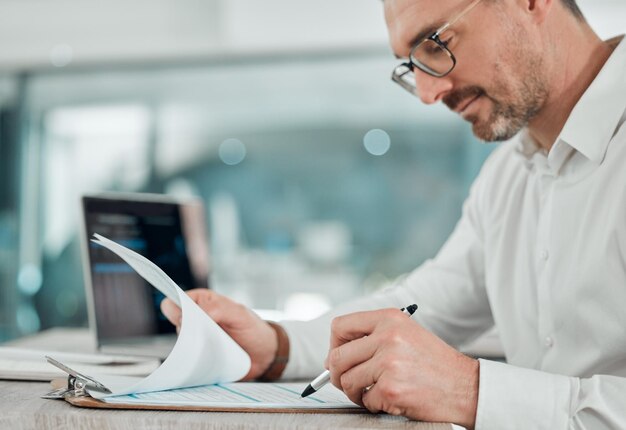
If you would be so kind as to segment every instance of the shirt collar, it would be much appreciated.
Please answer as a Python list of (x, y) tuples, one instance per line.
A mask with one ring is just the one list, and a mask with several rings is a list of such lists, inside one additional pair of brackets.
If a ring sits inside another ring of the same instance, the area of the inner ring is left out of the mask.
[(518, 141), (517, 148), (517, 152), (526, 159), (529, 160), (533, 157), (534, 154), (541, 150), (540, 148), (533, 138), (531, 137), (529, 132), (527, 128), (523, 128), (520, 132), (517, 137)]
[(536, 142), (531, 136), (527, 128), (525, 128), (520, 131), (516, 137), (517, 141), (516, 147), (516, 151), (524, 160), (525, 167), (530, 170), (538, 165), (543, 165), (547, 163), (547, 155), (545, 152)]
[(592, 83), (587, 89), (575, 106), (557, 139), (563, 141), (582, 154), (588, 159), (598, 165), (603, 161), (610, 142), (621, 122), (626, 108), (626, 41), (621, 37), (613, 40), (618, 44)]
[[(587, 89), (575, 106), (564, 126), (551, 151), (561, 150), (568, 146), (581, 153), (588, 159), (598, 165), (602, 163), (610, 141), (619, 126), (626, 118), (626, 42), (622, 36), (613, 40), (618, 44), (592, 83)], [(530, 168), (536, 155), (541, 149), (530, 135), (527, 129), (523, 129), (518, 136), (517, 152), (526, 159), (526, 165)], [(566, 157), (557, 157), (560, 161), (564, 162)]]

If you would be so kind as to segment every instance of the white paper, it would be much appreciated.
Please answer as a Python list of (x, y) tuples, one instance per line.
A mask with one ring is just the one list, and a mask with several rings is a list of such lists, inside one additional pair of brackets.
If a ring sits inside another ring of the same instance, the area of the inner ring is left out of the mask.
[(116, 364), (126, 364), (141, 363), (155, 360), (144, 357), (117, 355), (82, 353), (64, 352), (48, 350), (32, 349), (0, 346), (0, 359), (22, 361), (38, 361), (45, 363), (45, 356), (54, 356), (58, 361), (72, 363), (78, 363), (99, 365)]
[(152, 359), (144, 357), (136, 357), (115, 355), (61, 352), (56, 351), (10, 347), (0, 347), (0, 379), (47, 381), (56, 378), (66, 376), (66, 373), (48, 363), (44, 356), (54, 356), (58, 360), (78, 371), (87, 374), (98, 373), (122, 375), (146, 376), (160, 366), (159, 359)]
[(241, 383), (220, 384), (166, 391), (103, 398), (106, 403), (113, 403), (173, 406), (185, 406), (264, 409), (273, 408), (303, 409), (334, 408), (359, 408), (348, 399), (345, 394), (331, 385), (327, 385), (312, 395), (302, 399), (300, 393), (306, 388), (307, 383), (263, 383), (239, 382)]
[(106, 396), (141, 393), (187, 387), (236, 381), (244, 377), (250, 369), (251, 361), (247, 353), (181, 289), (159, 268), (144, 257), (96, 233), (94, 241), (115, 253), (129, 264), (142, 277), (161, 292), (180, 306), (182, 310), (182, 320), (181, 329), (175, 346), (163, 364), (147, 377), (142, 379), (124, 378), (107, 375), (89, 375), (113, 392), (107, 395), (93, 390), (88, 390), (92, 397), (101, 399)]
[[(12, 360), (0, 358), (0, 379), (42, 381), (50, 381), (51, 379), (67, 377), (67, 373), (53, 366), (43, 359), (43, 355), (37, 360)], [(160, 364), (160, 360), (150, 360), (144, 362), (124, 364), (104, 365), (77, 363), (70, 361), (62, 362), (74, 370), (86, 375), (101, 374), (146, 376), (155, 370)]]

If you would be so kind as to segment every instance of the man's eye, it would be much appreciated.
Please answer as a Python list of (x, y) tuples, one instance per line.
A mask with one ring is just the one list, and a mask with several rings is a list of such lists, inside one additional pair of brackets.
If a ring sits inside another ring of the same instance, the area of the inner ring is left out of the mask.
[(442, 45), (446, 47), (452, 42), (453, 38), (454, 37), (448, 37), (447, 39), (443, 40), (441, 40)]
[(432, 56), (438, 56), (445, 55), (445, 52), (442, 46), (447, 47), (448, 41), (444, 42), (445, 41), (441, 41), (441, 44), (433, 42), (426, 45), (425, 47), (425, 51), (427, 55)]

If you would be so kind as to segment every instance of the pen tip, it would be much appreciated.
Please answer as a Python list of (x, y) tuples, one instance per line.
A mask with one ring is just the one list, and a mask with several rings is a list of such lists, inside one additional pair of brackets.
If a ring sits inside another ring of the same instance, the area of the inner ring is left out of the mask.
[(317, 391), (311, 387), (313, 386), (309, 385), (308, 385), (303, 392), (302, 391), (301, 397), (304, 398)]

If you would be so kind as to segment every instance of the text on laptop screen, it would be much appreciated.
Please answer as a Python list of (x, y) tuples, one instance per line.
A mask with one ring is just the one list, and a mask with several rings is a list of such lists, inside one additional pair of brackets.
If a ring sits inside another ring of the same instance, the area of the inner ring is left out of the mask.
[(99, 341), (110, 339), (130, 338), (175, 332), (173, 327), (160, 311), (160, 303), (164, 298), (163, 294), (148, 284), (127, 264), (108, 250), (90, 241), (95, 232), (123, 245), (148, 258), (163, 270), (184, 290), (208, 286), (208, 258), (202, 206), (198, 204), (157, 201), (128, 200), (112, 198), (83, 197), (83, 206), (92, 294), (93, 308)]

